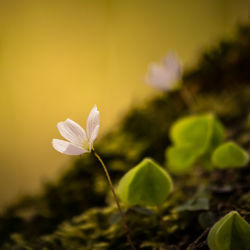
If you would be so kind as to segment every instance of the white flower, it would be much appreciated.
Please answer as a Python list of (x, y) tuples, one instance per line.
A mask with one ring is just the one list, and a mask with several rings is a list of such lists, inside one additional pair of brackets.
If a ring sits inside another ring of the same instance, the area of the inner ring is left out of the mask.
[(173, 53), (168, 53), (168, 55), (163, 59), (161, 64), (155, 64), (157, 63), (152, 64), (149, 68), (149, 72), (146, 78), (146, 83), (156, 88), (157, 89), (165, 91), (173, 89), (176, 85), (181, 79), (182, 75), (182, 67), (180, 62), (176, 55)]
[(96, 104), (91, 111), (88, 117), (86, 131), (77, 123), (67, 118), (64, 122), (60, 122), (56, 125), (61, 135), (68, 141), (56, 139), (53, 139), (52, 142), (53, 147), (58, 151), (64, 154), (71, 155), (80, 155), (84, 153), (92, 151), (94, 141), (97, 137), (100, 125), (99, 124), (100, 117), (99, 116), (99, 112), (97, 109)]

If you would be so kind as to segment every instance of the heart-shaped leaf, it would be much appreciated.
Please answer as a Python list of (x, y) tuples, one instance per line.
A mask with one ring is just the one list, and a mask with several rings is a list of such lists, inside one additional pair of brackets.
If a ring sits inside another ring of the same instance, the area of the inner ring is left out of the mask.
[(212, 136), (213, 128), (213, 122), (214, 116), (210, 114), (208, 115), (192, 116), (185, 118), (181, 119), (174, 124), (170, 131), (170, 136), (175, 146), (186, 146), (195, 149), (201, 153), (203, 153), (206, 149), (207, 148), (209, 143)]
[(213, 122), (213, 132), (212, 134), (210, 146), (211, 150), (212, 150), (222, 143), (225, 138), (225, 130), (222, 124), (214, 117)]
[(171, 148), (170, 146), (166, 152), (166, 156), (168, 160), (168, 167), (171, 172), (177, 174), (181, 173), (182, 174), (189, 171), (190, 168), (194, 163), (199, 156), (200, 154), (193, 148), (185, 146), (172, 146)]
[(221, 168), (235, 167), (239, 167), (243, 166), (247, 164), (249, 160), (249, 155), (245, 150), (235, 143), (233, 142), (228, 142), (219, 146), (213, 153), (212, 158), (212, 162), (216, 167)]
[(173, 188), (173, 186), (171, 178), (164, 169), (163, 169), (156, 163), (152, 159), (146, 158), (139, 164), (124, 175), (121, 180), (118, 187), (118, 192), (121, 199), (125, 204), (130, 205), (140, 205), (138, 204), (147, 205), (159, 205), (163, 203)]
[(238, 212), (232, 211), (226, 215), (217, 222), (211, 229), (208, 235), (208, 243), (210, 250), (248, 250), (250, 247), (250, 226), (245, 220), (245, 219), (240, 216)]
[(170, 136), (172, 140), (174, 145), (166, 150), (167, 164), (171, 172), (176, 173), (183, 173), (187, 172), (198, 159), (204, 159), (205, 165), (210, 165), (211, 152), (223, 141), (224, 137), (224, 129), (221, 123), (216, 119), (214, 115), (210, 114), (204, 115), (198, 115), (185, 118), (178, 120), (173, 126), (170, 131)]

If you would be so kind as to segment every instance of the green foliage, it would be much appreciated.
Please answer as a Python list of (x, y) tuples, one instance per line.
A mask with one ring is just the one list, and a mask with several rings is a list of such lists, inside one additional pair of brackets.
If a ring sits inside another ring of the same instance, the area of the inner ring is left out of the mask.
[(174, 145), (168, 148), (166, 152), (166, 156), (168, 161), (168, 166), (172, 173), (183, 173), (187, 172), (198, 159), (207, 154), (210, 154), (212, 150), (222, 142), (224, 138), (224, 129), (221, 123), (216, 119), (214, 115), (210, 114), (204, 115), (197, 115), (180, 119), (173, 125), (170, 131), (170, 137)]
[(128, 205), (136, 205), (141, 204), (154, 206), (155, 205), (159, 205), (163, 203), (173, 188), (171, 177), (157, 164), (153, 160), (146, 158), (139, 164), (124, 175), (119, 184), (118, 191), (120, 197), (123, 202)]
[(213, 153), (212, 157), (212, 161), (215, 166), (219, 168), (238, 167), (239, 167), (243, 166), (247, 164), (249, 160), (249, 154), (241, 147), (235, 143), (233, 142), (226, 142), (218, 147)]
[(248, 250), (250, 247), (250, 225), (240, 216), (238, 212), (232, 211), (226, 215), (215, 224), (211, 229), (208, 235), (208, 243), (210, 250)]
[[(15, 234), (11, 236), (11, 242), (0, 248), (2, 250), (67, 250), (126, 250), (130, 249), (121, 222), (115, 223), (110, 223), (110, 217), (117, 212), (116, 206), (108, 206), (106, 207), (89, 209), (80, 215), (68, 221), (64, 221), (56, 230), (34, 242), (30, 240), (28, 241), (20, 234)], [(138, 207), (133, 207), (128, 210), (126, 214), (126, 220), (131, 229), (132, 238), (138, 249), (159, 249), (165, 247), (163, 234), (164, 234), (159, 223), (154, 214), (146, 212), (146, 214), (138, 209)], [(170, 228), (178, 222), (178, 216), (168, 216), (168, 227)], [(178, 224), (174, 229), (175, 232), (179, 227)], [(173, 233), (173, 228), (169, 234), (170, 235)]]
[(193, 148), (186, 146), (172, 146), (167, 149), (167, 153), (168, 165), (171, 172), (177, 173), (181, 173), (189, 171), (189, 170), (200, 155), (198, 151), (197, 153)]
[(210, 192), (211, 191), (204, 187), (203, 187), (198, 190), (198, 191), (193, 197), (183, 204), (177, 207), (176, 210), (177, 211), (179, 212), (184, 211), (191, 211), (208, 210), (209, 208), (209, 204)]
[(176, 122), (173, 126), (170, 131), (170, 137), (175, 145), (178, 146), (188, 146), (192, 147), (195, 151), (199, 151), (203, 152), (207, 147), (212, 133), (212, 128), (211, 130), (212, 125), (211, 120), (212, 122), (213, 116), (211, 115), (203, 115), (201, 116), (193, 116), (181, 119)]

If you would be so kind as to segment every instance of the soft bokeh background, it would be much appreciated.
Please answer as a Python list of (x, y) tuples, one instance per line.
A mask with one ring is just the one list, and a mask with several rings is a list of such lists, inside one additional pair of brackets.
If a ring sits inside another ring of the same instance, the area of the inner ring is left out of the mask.
[(96, 103), (101, 112), (101, 134), (117, 124), (118, 120), (130, 105), (137, 105), (156, 93), (153, 89), (143, 84), (143, 78), (150, 62), (159, 60), (170, 50), (176, 51), (186, 67), (193, 65), (200, 51), (223, 37), (233, 35), (237, 22), (248, 22), (249, 13), (249, 0), (243, 0), (175, 0), (91, 0), (53, 1), (1, 0), (0, 5), (0, 107), (1, 112), (0, 129), (1, 142), (0, 147), (0, 207), (26, 192), (36, 192), (44, 179), (53, 179), (67, 164), (71, 158), (60, 154), (51, 147), (51, 138), (60, 137), (55, 124), (68, 117), (84, 125), (89, 111)]

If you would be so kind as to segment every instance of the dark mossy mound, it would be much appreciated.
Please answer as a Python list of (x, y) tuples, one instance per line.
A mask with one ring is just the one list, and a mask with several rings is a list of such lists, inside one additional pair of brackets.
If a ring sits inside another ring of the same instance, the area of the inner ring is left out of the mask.
[[(102, 156), (110, 171), (115, 184), (125, 172), (136, 164), (144, 157), (152, 157), (161, 164), (165, 165), (165, 150), (170, 143), (168, 135), (171, 124), (180, 117), (194, 113), (213, 112), (217, 115), (227, 129), (228, 139), (233, 139), (250, 152), (250, 27), (240, 27), (237, 38), (231, 41), (224, 41), (216, 47), (203, 55), (196, 69), (185, 74), (183, 87), (181, 90), (159, 96), (140, 107), (135, 108), (129, 112), (121, 122), (118, 129), (109, 133), (96, 145), (96, 149)], [(96, 160), (91, 154), (76, 159), (72, 165), (55, 183), (49, 183), (44, 186), (43, 193), (37, 196), (26, 197), (9, 207), (0, 218), (0, 239), (1, 249), (88, 249), (92, 250), (105, 249), (129, 249), (117, 212), (105, 180), (103, 171)], [(162, 230), (159, 216), (156, 211), (138, 207), (131, 208), (126, 211), (128, 223), (132, 229), (132, 235), (136, 245), (142, 249), (187, 249), (208, 249), (206, 242), (207, 229), (220, 217), (229, 211), (236, 210), (249, 221), (250, 203), (250, 170), (249, 165), (241, 169), (217, 170), (208, 172), (198, 165), (193, 172), (187, 175), (174, 177), (175, 190), (163, 207), (164, 220), (166, 225), (166, 233)], [(190, 93), (195, 97), (195, 102), (191, 98)]]

